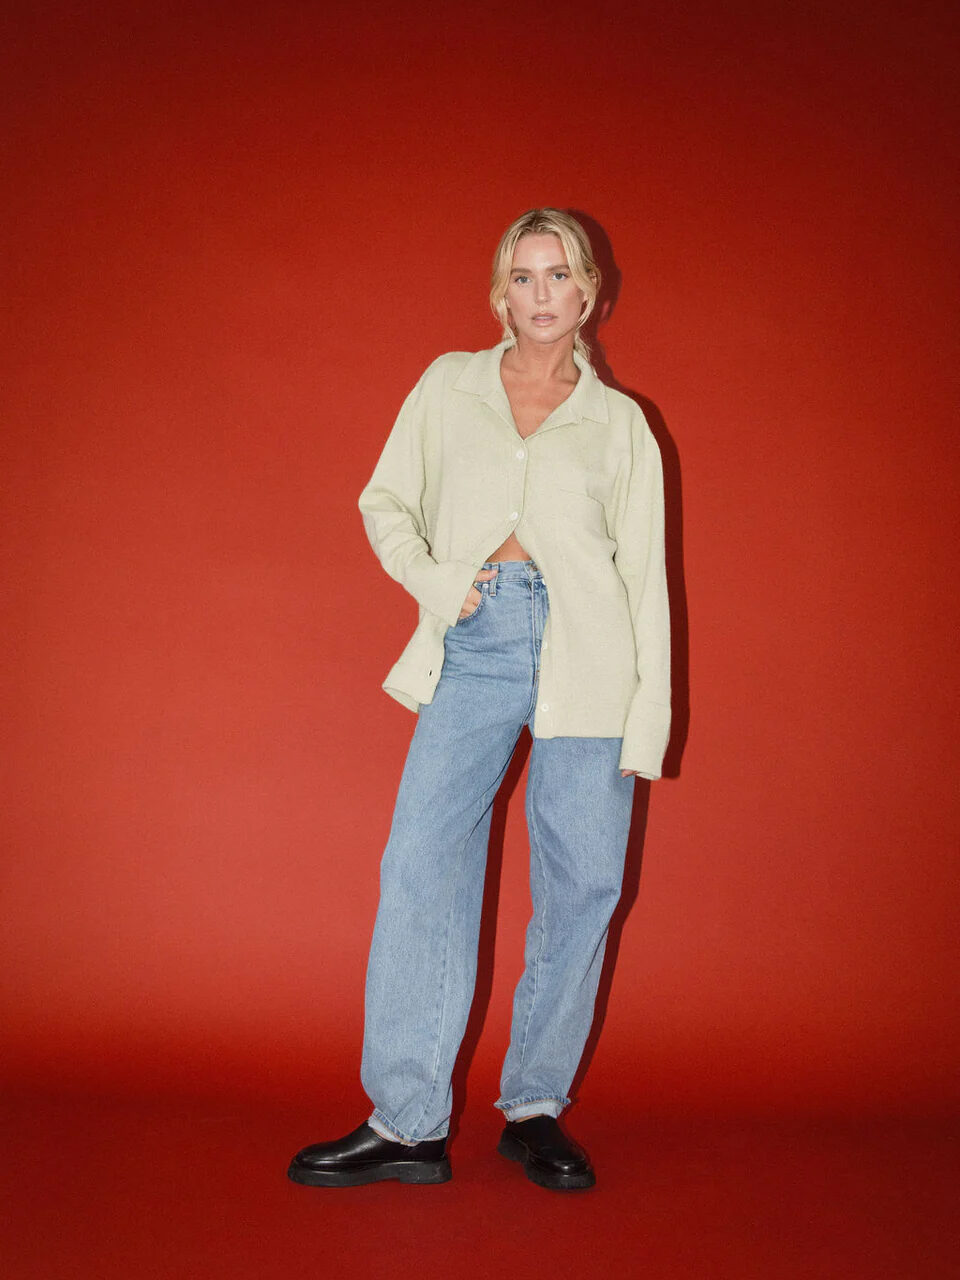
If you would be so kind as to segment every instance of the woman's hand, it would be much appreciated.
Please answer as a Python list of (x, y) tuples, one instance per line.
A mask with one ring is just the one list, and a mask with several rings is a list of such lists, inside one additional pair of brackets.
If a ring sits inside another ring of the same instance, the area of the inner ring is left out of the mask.
[(621, 770), (621, 777), (634, 776), (639, 776), (638, 771), (634, 770)]
[[(475, 586), (471, 586), (468, 591), (465, 602), (460, 611), (458, 621), (474, 612), (479, 605), (481, 597), (481, 593)], [(475, 581), (488, 581), (496, 576), (498, 569), (490, 569), (488, 570), (480, 570), (475, 577)]]

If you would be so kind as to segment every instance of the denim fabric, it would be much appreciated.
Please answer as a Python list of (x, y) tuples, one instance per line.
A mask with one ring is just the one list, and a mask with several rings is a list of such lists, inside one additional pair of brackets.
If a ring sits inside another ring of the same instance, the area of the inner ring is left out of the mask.
[[(370, 1122), (377, 1131), (411, 1143), (447, 1134), (452, 1103), (451, 1073), (463, 1037), (474, 992), (482, 898), (492, 805), (524, 725), (531, 724), (537, 701), (542, 636), (550, 607), (545, 582), (534, 560), (484, 563), (499, 570), (496, 578), (478, 585), (482, 599), (474, 612), (446, 630), (442, 674), (431, 702), (421, 706), (404, 766), (380, 875), (380, 896), (367, 967), (361, 1081), (374, 1107)], [(511, 1036), (495, 1105), (511, 1120), (538, 1113), (557, 1115), (571, 1102), (567, 1095), (591, 1026), (610, 917), (620, 896), (635, 778), (619, 776), (620, 737), (533, 737), (526, 794), (533, 914), (526, 933), (523, 973), (514, 995)]]

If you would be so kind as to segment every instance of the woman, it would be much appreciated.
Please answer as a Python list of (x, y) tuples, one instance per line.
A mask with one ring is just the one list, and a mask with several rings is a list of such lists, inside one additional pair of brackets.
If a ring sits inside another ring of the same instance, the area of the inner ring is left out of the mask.
[(380, 897), (367, 968), (361, 1076), (373, 1113), (346, 1137), (301, 1149), (288, 1174), (305, 1185), (352, 1185), (391, 1178), (417, 1183), (446, 1181), (452, 1072), (473, 997), (485, 863), (493, 801), (524, 725), (533, 733), (526, 796), (533, 906), (497, 1106), (506, 1121), (497, 1151), (522, 1165), (531, 1181), (558, 1191), (594, 1185), (589, 1156), (558, 1125), (589, 1032), (610, 917), (620, 896), (635, 777), (659, 778), (670, 722), (669, 618), (664, 560), (662, 470), (657, 445), (637, 404), (598, 381), (580, 331), (595, 304), (601, 277), (582, 226), (568, 213), (548, 208), (528, 211), (505, 230), (495, 255), (490, 302), (504, 332), (500, 344), (484, 352), (447, 352), (428, 367), (404, 403), (359, 503), (368, 539), (385, 570), (419, 602), (419, 624), (382, 687), (417, 715), (381, 868)]

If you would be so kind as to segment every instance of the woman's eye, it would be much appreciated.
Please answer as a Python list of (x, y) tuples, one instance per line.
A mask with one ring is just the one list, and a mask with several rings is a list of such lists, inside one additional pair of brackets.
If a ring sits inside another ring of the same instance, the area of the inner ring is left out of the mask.
[(529, 278), (523, 275), (519, 275), (514, 277), (514, 283), (521, 283)]
[(553, 273), (557, 278), (564, 279), (568, 278), (568, 273), (561, 271)]

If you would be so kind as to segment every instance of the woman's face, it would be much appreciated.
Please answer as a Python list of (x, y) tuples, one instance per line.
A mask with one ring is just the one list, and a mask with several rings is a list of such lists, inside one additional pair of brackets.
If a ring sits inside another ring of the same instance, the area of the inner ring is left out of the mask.
[(541, 344), (553, 343), (574, 332), (587, 295), (574, 283), (560, 239), (555, 235), (527, 233), (520, 238), (515, 248), (506, 298), (509, 316), (519, 337)]

